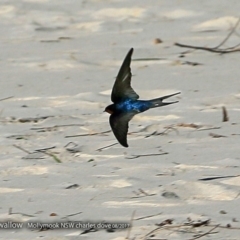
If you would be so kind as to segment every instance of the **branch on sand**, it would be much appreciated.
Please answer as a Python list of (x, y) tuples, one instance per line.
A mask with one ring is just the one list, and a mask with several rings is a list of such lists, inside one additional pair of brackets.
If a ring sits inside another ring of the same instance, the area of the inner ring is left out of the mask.
[(203, 50), (211, 52), (223, 54), (236, 52), (240, 51), (240, 44), (238, 44), (232, 47), (226, 48), (221, 48), (222, 45), (227, 42), (230, 37), (235, 33), (236, 29), (238, 26), (240, 22), (240, 18), (239, 18), (235, 25), (229, 33), (220, 44), (216, 45), (218, 46), (212, 48), (208, 47), (199, 46), (189, 45), (179, 43), (175, 43), (174, 45), (180, 47), (188, 48), (198, 50)]

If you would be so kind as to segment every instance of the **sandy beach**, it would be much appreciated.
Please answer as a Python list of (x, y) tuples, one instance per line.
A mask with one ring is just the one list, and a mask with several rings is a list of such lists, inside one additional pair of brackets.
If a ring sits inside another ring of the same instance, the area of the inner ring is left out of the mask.
[[(24, 240), (29, 239), (64, 240), (70, 239), (133, 240), (188, 240), (193, 239), (240, 240), (240, 101), (239, 66), (240, 51), (228, 52), (238, 48), (240, 29), (238, 25), (240, 2), (223, 0), (183, 1), (111, 1), (8, 0), (0, 2), (0, 44), (1, 48), (0, 65), (1, 72), (0, 103), (0, 239)], [(111, 102), (110, 97), (113, 83), (124, 58), (131, 47), (134, 48), (132, 63), (132, 86), (142, 99), (150, 99), (178, 92), (182, 93), (172, 98), (179, 103), (160, 108), (155, 108), (134, 117), (129, 126), (128, 142), (129, 148), (122, 147), (115, 138), (109, 126), (109, 115), (103, 111)], [(177, 46), (176, 43), (207, 48), (197, 49)], [(44, 228), (29, 223), (47, 223)], [(73, 227), (61, 223), (74, 223)], [(22, 223), (19, 228), (12, 223)], [(226, 112), (224, 122), (223, 108)]]

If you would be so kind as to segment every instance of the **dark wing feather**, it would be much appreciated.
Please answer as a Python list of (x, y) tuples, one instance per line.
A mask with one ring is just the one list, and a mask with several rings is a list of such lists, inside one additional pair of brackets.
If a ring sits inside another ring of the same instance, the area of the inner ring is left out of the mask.
[(132, 113), (124, 113), (116, 114), (112, 114), (109, 119), (110, 125), (114, 134), (116, 138), (122, 146), (127, 147), (128, 147), (127, 140), (128, 127), (128, 123), (133, 117), (136, 113), (130, 112)]
[(132, 77), (130, 65), (131, 63), (131, 57), (133, 52), (133, 48), (131, 48), (125, 58), (119, 71), (116, 79), (114, 84), (112, 92), (111, 97), (112, 102), (116, 103), (127, 98), (134, 99), (132, 100), (137, 100), (139, 97), (137, 93), (132, 89), (131, 84), (131, 75)]

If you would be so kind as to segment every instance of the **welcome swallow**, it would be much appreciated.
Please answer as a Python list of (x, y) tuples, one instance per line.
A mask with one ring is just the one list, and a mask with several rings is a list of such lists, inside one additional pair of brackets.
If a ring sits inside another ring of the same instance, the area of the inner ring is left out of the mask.
[(162, 102), (163, 100), (175, 95), (180, 94), (180, 92), (158, 98), (149, 100), (138, 100), (139, 97), (137, 93), (132, 89), (131, 84), (131, 67), (130, 69), (131, 57), (133, 52), (133, 48), (131, 48), (125, 58), (119, 71), (113, 87), (111, 95), (111, 99), (113, 103), (105, 108), (105, 111), (110, 114), (109, 122), (113, 132), (116, 138), (121, 145), (128, 148), (127, 138), (128, 126), (128, 122), (132, 119), (134, 115), (145, 111), (151, 108), (159, 107), (164, 106), (178, 102), (179, 101), (169, 102)]

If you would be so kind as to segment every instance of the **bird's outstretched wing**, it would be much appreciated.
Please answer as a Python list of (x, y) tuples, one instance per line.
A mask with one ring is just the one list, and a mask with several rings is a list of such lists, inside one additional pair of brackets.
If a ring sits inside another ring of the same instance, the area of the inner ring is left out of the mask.
[(110, 125), (115, 136), (118, 141), (122, 146), (127, 147), (128, 147), (127, 140), (128, 127), (128, 123), (133, 117), (136, 113), (132, 112), (128, 112), (130, 113), (124, 113), (112, 114), (109, 119)]
[(133, 52), (133, 48), (131, 48), (125, 58), (119, 71), (112, 90), (111, 98), (112, 102), (116, 103), (127, 98), (134, 99), (132, 100), (137, 100), (139, 97), (137, 93), (132, 89), (131, 84), (131, 75), (132, 77), (130, 65), (131, 63), (131, 57)]

